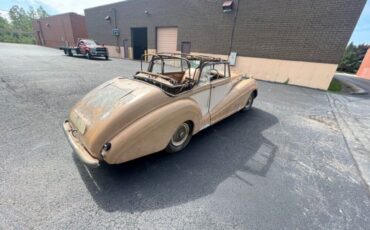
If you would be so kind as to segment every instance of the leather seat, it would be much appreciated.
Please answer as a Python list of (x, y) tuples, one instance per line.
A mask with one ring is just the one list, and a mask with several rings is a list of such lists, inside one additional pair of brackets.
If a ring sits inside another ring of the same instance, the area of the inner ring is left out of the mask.
[(196, 80), (197, 79), (197, 75), (199, 71), (199, 69), (197, 69), (191, 68), (190, 71), (190, 77), (189, 74), (189, 70), (186, 70), (182, 78), (181, 83), (184, 83), (187, 79), (191, 78), (190, 79)]

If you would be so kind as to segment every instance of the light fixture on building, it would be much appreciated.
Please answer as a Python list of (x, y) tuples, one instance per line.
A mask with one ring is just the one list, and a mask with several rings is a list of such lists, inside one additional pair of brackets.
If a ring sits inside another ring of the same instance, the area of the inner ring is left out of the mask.
[(48, 23), (45, 24), (47, 25), (45, 26), (50, 27), (50, 24)]
[(143, 12), (147, 15), (151, 15), (150, 14), (148, 10), (146, 10)]
[(110, 21), (111, 19), (111, 17), (109, 15), (105, 17), (106, 22), (107, 21)]
[(223, 10), (224, 13), (231, 12), (233, 9), (233, 0), (226, 0), (225, 2), (224, 0), (223, 6), (222, 4)]

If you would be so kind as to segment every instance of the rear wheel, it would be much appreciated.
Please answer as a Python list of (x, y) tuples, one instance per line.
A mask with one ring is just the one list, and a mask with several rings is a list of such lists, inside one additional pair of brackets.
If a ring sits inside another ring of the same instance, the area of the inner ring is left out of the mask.
[(86, 54), (87, 59), (92, 59), (92, 55), (89, 53)]
[(255, 95), (254, 97), (254, 93), (252, 93), (247, 100), (246, 104), (243, 108), (242, 111), (249, 111), (252, 107)]
[(73, 56), (73, 54), (71, 50), (68, 50), (68, 56)]
[(108, 60), (109, 60), (109, 56), (105, 56), (105, 59)]
[(166, 148), (165, 151), (171, 153), (177, 152), (185, 148), (190, 141), (190, 140), (192, 136), (192, 130), (193, 128), (191, 122), (187, 121), (180, 125), (171, 139), (170, 142)]

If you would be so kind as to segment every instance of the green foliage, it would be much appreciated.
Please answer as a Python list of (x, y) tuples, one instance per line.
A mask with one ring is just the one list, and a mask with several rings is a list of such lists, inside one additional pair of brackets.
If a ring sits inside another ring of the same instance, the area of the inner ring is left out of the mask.
[(10, 26), (7, 20), (4, 18), (0, 16), (0, 32), (3, 31), (9, 31), (10, 27)]
[(338, 92), (342, 90), (342, 86), (340, 82), (338, 80), (334, 79), (333, 79), (330, 84), (328, 89), (329, 91)]
[(42, 6), (39, 6), (36, 11), (37, 15), (36, 13), (37, 18), (44, 18), (50, 16), (43, 8)]
[(339, 65), (337, 70), (343, 72), (352, 73), (356, 73), (359, 68), (366, 53), (370, 46), (370, 45), (368, 45), (362, 44), (357, 46), (352, 43), (350, 43), (347, 47), (345, 51), (344, 55)]
[(27, 12), (21, 7), (15, 4), (9, 11), (9, 16), (12, 22), (9, 22), (4, 18), (0, 16), (0, 42), (25, 43), (34, 45), (35, 41), (32, 30), (32, 20), (41, 18), (49, 16), (47, 12), (40, 6), (36, 10), (31, 6)]
[(17, 6), (19, 5), (14, 5), (9, 11), (9, 15), (12, 22), (11, 22), (14, 29), (20, 31), (26, 31), (24, 32), (32, 31), (32, 21), (31, 19), (22, 7)]

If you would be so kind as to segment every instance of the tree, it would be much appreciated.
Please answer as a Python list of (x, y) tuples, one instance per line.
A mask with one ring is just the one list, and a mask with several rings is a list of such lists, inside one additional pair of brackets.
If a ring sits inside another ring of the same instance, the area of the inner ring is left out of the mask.
[(9, 16), (11, 20), (11, 24), (4, 18), (0, 16), (0, 42), (30, 43), (34, 45), (35, 41), (32, 31), (32, 20), (42, 18), (49, 16), (49, 14), (40, 6), (36, 9), (31, 6), (27, 12), (21, 7), (17, 5), (13, 5), (9, 11)]
[(352, 73), (356, 73), (359, 68), (366, 53), (370, 46), (370, 45), (368, 45), (362, 44), (357, 46), (352, 43), (350, 43), (347, 47), (340, 63), (337, 70), (343, 72)]
[(9, 22), (4, 18), (0, 15), (0, 41), (7, 42), (11, 42), (12, 37), (11, 34), (11, 26)]
[(36, 10), (31, 6), (30, 5), (28, 12), (28, 17), (33, 20), (36, 19), (37, 19), (37, 15), (38, 17), (37, 12), (38, 11), (34, 11)]
[(370, 47), (370, 45), (362, 44), (360, 44), (357, 49), (358, 57), (361, 62), (362, 62), (367, 52), (367, 51)]
[(15, 5), (9, 10), (9, 14), (10, 18), (12, 21), (13, 28), (16, 30), (28, 32), (28, 31), (32, 31), (32, 20), (22, 7), (18, 6), (19, 5)]
[(10, 28), (9, 22), (4, 18), (0, 15), (0, 33), (3, 32), (8, 31)]
[(40, 18), (44, 18), (49, 16), (49, 14), (44, 10), (42, 6), (39, 6), (36, 11), (37, 11), (37, 17)]

